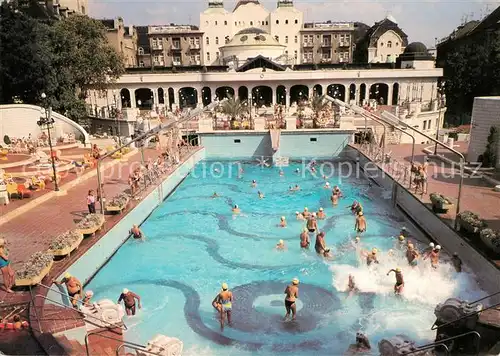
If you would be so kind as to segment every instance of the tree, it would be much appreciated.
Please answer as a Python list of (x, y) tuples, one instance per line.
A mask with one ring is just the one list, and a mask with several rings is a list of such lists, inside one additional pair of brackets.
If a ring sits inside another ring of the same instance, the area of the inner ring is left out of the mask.
[(319, 125), (319, 123), (318, 123), (321, 113), (327, 109), (329, 104), (325, 99), (326, 95), (316, 95), (312, 98), (311, 103), (311, 110), (312, 108), (314, 114), (313, 121), (313, 125), (316, 129)]
[(233, 123), (244, 114), (248, 112), (248, 107), (246, 101), (242, 101), (238, 98), (233, 97), (235, 96), (229, 96), (221, 105), (221, 112), (231, 117), (231, 122)]
[(490, 129), (490, 133), (487, 139), (488, 142), (486, 146), (486, 149), (483, 155), (483, 161), (482, 159), (483, 166), (488, 167), (495, 167), (497, 163), (497, 155), (498, 149), (499, 133), (498, 128), (493, 125)]

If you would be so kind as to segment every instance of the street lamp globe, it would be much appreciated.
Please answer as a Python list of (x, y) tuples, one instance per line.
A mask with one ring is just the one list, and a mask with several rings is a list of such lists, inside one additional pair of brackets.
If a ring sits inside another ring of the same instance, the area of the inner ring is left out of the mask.
[(40, 114), (45, 117), (46, 112), (45, 108), (41, 107), (40, 110)]
[(46, 94), (44, 93), (42, 93), (41, 96), (42, 99), (46, 99)]
[(137, 103), (140, 107), (142, 103), (142, 101), (140, 100), (138, 100)]

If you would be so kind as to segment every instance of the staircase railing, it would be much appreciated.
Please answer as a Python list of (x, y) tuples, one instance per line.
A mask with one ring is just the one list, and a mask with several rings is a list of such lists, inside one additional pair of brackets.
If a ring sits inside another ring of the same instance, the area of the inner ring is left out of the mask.
[[(490, 309), (495, 308), (500, 305), (500, 303), (496, 303), (486, 308), (484, 308), (478, 311), (472, 312), (474, 313), (467, 314), (455, 320), (451, 321), (445, 323), (440, 325), (436, 325), (437, 319), (434, 323), (431, 328), (431, 330), (435, 330), (439, 328), (445, 327), (449, 325), (453, 324), (461, 320), (478, 314)], [(473, 303), (469, 303), (469, 305), (471, 304), (475, 304)], [(477, 302), (478, 301), (474, 302), (477, 303)]]
[(469, 306), (475, 304), (479, 302), (490, 298), (497, 295), (500, 295), (500, 291), (495, 293), (494, 293), (487, 296), (479, 299), (473, 302), (468, 303), (467, 305)]
[(419, 347), (417, 347), (417, 349), (407, 353), (404, 353), (405, 356), (426, 350), (432, 348), (439, 346), (444, 346), (446, 350), (448, 355), (450, 351), (448, 347), (445, 343), (462, 338), (469, 335), (475, 335), (477, 338), (476, 349), (475, 356), (479, 355), (480, 349), (481, 339), (481, 335), (476, 331), (469, 331), (455, 336), (440, 340), (434, 343), (426, 345)]
[(116, 355), (118, 356), (121, 349), (126, 346), (135, 350), (141, 351), (152, 355), (161, 356), (161, 354), (151, 352), (146, 350), (146, 346), (127, 341), (122, 339), (113, 337), (106, 335), (101, 334), (101, 330), (98, 331), (90, 332), (85, 336), (85, 342), (86, 352), (87, 356), (90, 356), (89, 343), (89, 337), (92, 335), (120, 342), (121, 344), (116, 349)]

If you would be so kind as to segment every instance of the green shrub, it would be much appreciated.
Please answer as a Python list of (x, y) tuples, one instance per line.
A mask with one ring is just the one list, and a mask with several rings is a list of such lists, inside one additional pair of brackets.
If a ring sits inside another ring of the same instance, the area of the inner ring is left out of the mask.
[(483, 163), (482, 161), (484, 167), (495, 167), (497, 160), (497, 154), (499, 135), (498, 128), (493, 125), (490, 129), (490, 133), (487, 139), (488, 143), (487, 143), (485, 152), (483, 154)]
[(10, 145), (12, 143), (8, 135), (4, 135), (4, 139), (3, 139), (5, 144), (8, 145)]

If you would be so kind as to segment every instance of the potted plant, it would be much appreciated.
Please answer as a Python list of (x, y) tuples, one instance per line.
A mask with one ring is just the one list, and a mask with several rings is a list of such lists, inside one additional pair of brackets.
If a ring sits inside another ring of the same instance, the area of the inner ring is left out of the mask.
[(487, 225), (483, 219), (480, 219), (478, 215), (473, 213), (470, 211), (464, 211), (459, 213), (457, 217), (459, 224), (459, 230), (462, 230), (472, 234), (477, 234), (483, 229), (487, 227)]
[(86, 235), (93, 235), (97, 231), (103, 226), (105, 220), (103, 215), (99, 214), (88, 214), (77, 224), (77, 228), (80, 232), (81, 234)]
[(443, 195), (438, 193), (431, 193), (430, 195), (430, 199), (432, 204), (432, 208), (435, 213), (445, 213), (455, 205), (447, 198)]
[(499, 231), (495, 231), (489, 228), (485, 228), (487, 229), (482, 229), (480, 233), (480, 237), (483, 242), (487, 247), (493, 251), (498, 254), (500, 254), (500, 233)]
[(83, 234), (78, 230), (70, 230), (56, 237), (51, 243), (49, 247), (50, 252), (55, 256), (64, 256), (70, 254), (74, 250), (78, 248), (83, 239)]
[(111, 212), (121, 212), (127, 205), (129, 201), (129, 196), (125, 193), (120, 193), (111, 199), (110, 201), (106, 202), (106, 208), (105, 206), (106, 211)]
[(16, 277), (15, 286), (28, 286), (35, 285), (41, 282), (44, 277), (48, 274), (53, 264), (53, 254), (48, 251), (44, 252), (36, 252), (25, 262), (21, 268), (16, 271)]

